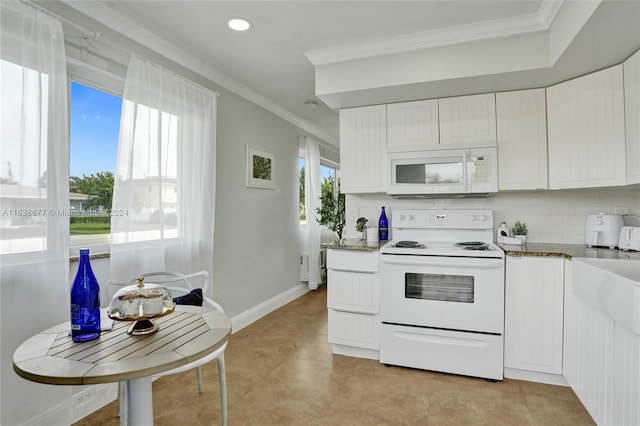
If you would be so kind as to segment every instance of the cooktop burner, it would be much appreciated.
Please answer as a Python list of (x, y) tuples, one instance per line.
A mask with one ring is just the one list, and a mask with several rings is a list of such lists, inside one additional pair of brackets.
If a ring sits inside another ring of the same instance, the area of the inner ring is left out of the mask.
[(392, 247), (397, 248), (425, 248), (427, 247), (423, 244), (419, 243), (415, 241), (408, 241), (402, 240), (404, 241), (399, 241), (392, 246)]
[(467, 250), (488, 250), (490, 249), (487, 243), (482, 242), (478, 241), (469, 241), (467, 242), (463, 242), (455, 243), (454, 246), (460, 247)]

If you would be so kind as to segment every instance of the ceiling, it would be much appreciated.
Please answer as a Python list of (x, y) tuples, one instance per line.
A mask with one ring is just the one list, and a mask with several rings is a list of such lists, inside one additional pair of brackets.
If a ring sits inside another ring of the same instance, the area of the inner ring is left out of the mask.
[[(271, 110), (300, 127), (303, 131), (334, 145), (338, 144), (338, 109), (342, 107), (543, 86), (620, 62), (640, 48), (640, 1), (564, 1), (532, 0), (504, 1), (178, 1), (65, 1), (56, 7), (54, 2), (42, 1), (38, 4), (94, 32), (95, 22), (190, 69), (200, 75)], [(254, 26), (244, 33), (233, 32), (226, 27), (227, 18), (246, 17)], [(305, 108), (306, 101), (317, 101), (317, 108)]]

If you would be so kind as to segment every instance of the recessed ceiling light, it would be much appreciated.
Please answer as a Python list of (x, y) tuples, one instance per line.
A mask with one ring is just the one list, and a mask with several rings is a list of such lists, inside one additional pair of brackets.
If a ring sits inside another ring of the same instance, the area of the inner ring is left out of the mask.
[(228, 27), (236, 31), (244, 31), (249, 30), (252, 26), (252, 24), (247, 19), (243, 18), (230, 18), (227, 22)]

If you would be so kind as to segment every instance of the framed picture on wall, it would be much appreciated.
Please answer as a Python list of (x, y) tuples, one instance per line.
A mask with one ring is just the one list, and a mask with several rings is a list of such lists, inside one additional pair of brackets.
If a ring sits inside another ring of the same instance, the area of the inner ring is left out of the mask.
[(262, 150), (252, 145), (246, 144), (246, 186), (249, 187), (267, 189), (276, 189), (275, 170), (275, 154)]

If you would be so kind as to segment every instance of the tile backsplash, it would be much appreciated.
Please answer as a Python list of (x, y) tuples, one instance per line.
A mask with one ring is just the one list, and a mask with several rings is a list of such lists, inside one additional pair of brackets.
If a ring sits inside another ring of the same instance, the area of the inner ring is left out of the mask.
[(399, 200), (382, 194), (350, 195), (346, 196), (347, 237), (352, 238), (359, 236), (355, 229), (355, 223), (358, 217), (367, 217), (371, 226), (377, 226), (381, 206), (385, 206), (390, 220), (393, 209), (435, 209), (439, 208), (454, 209), (489, 209), (494, 211), (494, 225), (496, 229), (503, 220), (510, 229), (517, 220), (526, 223), (529, 230), (527, 240), (533, 242), (560, 243), (571, 243), (580, 244), (584, 243), (584, 227), (587, 215), (601, 212), (613, 214), (622, 214), (626, 225), (640, 226), (640, 186), (627, 186), (618, 188), (514, 192), (501, 192), (489, 198), (473, 199), (439, 199), (425, 200), (419, 199)]

